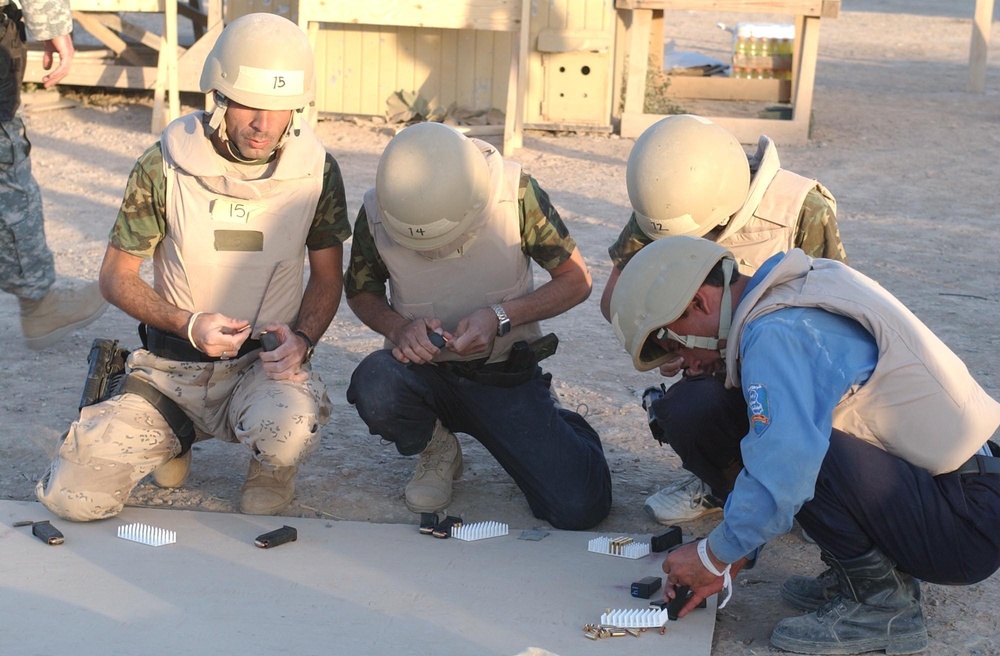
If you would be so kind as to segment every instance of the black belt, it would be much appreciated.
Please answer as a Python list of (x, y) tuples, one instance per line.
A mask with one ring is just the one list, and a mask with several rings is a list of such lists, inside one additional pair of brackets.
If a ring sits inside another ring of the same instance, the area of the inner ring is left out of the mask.
[[(194, 348), (187, 339), (163, 331), (140, 322), (139, 327), (139, 335), (144, 348), (154, 355), (164, 358), (181, 362), (215, 362), (223, 360), (223, 358), (210, 356)], [(247, 339), (242, 345), (234, 360), (262, 347), (258, 339)]]
[(975, 455), (951, 473), (964, 475), (975, 474), (973, 475), (992, 474), (996, 475), (1000, 474), (1000, 458), (980, 455)]

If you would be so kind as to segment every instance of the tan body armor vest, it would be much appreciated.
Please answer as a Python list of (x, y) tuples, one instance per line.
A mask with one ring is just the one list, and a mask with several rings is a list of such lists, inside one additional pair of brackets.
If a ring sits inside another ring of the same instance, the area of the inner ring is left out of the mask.
[[(743, 327), (756, 318), (785, 307), (815, 307), (856, 320), (875, 338), (879, 352), (878, 363), (866, 384), (851, 389), (834, 408), (833, 426), (870, 443), (935, 475), (951, 472), (971, 457), (992, 435), (1000, 422), (1000, 405), (980, 387), (961, 360), (910, 311), (875, 282), (835, 260), (813, 259), (795, 248), (739, 303), (730, 334), (730, 343), (739, 344)], [(738, 364), (740, 348), (729, 348), (727, 355), (728, 386), (740, 385)]]
[(757, 162), (757, 168), (752, 179), (746, 202), (724, 227), (716, 242), (730, 250), (739, 264), (741, 272), (751, 275), (770, 257), (780, 252), (786, 252), (796, 247), (795, 241), (802, 205), (807, 194), (814, 189), (820, 192), (836, 210), (836, 201), (827, 189), (815, 180), (781, 169), (777, 151), (770, 137), (762, 136), (759, 141), (758, 150), (753, 160)]
[[(454, 333), (459, 321), (477, 310), (524, 296), (533, 290), (532, 262), (522, 249), (518, 193), (521, 170), (519, 165), (505, 161), (491, 145), (473, 139), (486, 156), (491, 178), (489, 203), (464, 236), (455, 241), (460, 248), (446, 247), (432, 253), (419, 252), (400, 245), (388, 234), (375, 190), (369, 190), (364, 197), (364, 205), (376, 247), (389, 271), (389, 302), (394, 311), (408, 319), (438, 318), (445, 330)], [(522, 340), (533, 341), (541, 335), (539, 323), (531, 323), (514, 327), (508, 335), (495, 338), (489, 363), (505, 361), (514, 342)], [(485, 354), (477, 354), (463, 358), (443, 348), (435, 357), (434, 361), (483, 358)]]
[(218, 312), (237, 319), (250, 320), (254, 334), (271, 322), (294, 322), (301, 303), (307, 236), (314, 219), (323, 181), (325, 150), (306, 123), (301, 126), (301, 135), (288, 138), (274, 161), (256, 168), (232, 163), (218, 154), (204, 131), (203, 112), (178, 118), (165, 128), (161, 140), (166, 181), (166, 235), (154, 254), (154, 288), (166, 301), (189, 311)]

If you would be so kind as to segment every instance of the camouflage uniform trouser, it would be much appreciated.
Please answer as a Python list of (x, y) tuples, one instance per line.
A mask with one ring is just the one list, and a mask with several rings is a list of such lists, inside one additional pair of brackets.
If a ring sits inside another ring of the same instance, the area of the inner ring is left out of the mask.
[(39, 188), (31, 173), (30, 150), (23, 123), (18, 116), (12, 120), (0, 122), (0, 289), (24, 299), (37, 300), (43, 297), (55, 281), (55, 272), (53, 256), (46, 243), (44, 229), (42, 199)]
[[(262, 463), (270, 467), (297, 465), (319, 442), (320, 426), (328, 422), (332, 408), (323, 381), (313, 372), (305, 383), (271, 380), (264, 372), (256, 351), (236, 360), (201, 363), (186, 363), (160, 358), (140, 348), (130, 355), (131, 374), (140, 377), (173, 399), (193, 419), (199, 437), (211, 436), (248, 445)], [(78, 420), (72, 424), (49, 471), (36, 486), (37, 498), (56, 515), (75, 522), (109, 518), (119, 513), (139, 481), (180, 452), (180, 444), (164, 419), (144, 398), (127, 393), (82, 409)]]

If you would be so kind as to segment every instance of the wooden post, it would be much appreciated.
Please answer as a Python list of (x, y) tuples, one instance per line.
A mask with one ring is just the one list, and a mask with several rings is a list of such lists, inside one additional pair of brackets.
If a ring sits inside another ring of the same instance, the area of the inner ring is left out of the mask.
[(652, 10), (636, 9), (631, 11), (630, 23), (627, 27), (626, 38), (627, 70), (624, 113), (643, 113), (645, 102), (646, 78), (649, 54), (649, 36), (652, 25)]
[(178, 17), (177, 0), (165, 0), (166, 8), (165, 14), (166, 18), (165, 35), (163, 47), (167, 52), (167, 63), (168, 105), (169, 109), (168, 122), (178, 118), (180, 114), (180, 105), (179, 96), (180, 90), (178, 70)]
[(994, 4), (994, 0), (976, 0), (969, 59), (969, 91), (973, 93), (983, 93), (985, 89), (986, 67)]

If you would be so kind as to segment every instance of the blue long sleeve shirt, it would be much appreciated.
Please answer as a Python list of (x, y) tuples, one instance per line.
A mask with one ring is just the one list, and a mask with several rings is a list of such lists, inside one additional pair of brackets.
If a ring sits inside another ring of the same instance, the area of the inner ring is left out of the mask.
[[(813, 496), (818, 473), (829, 446), (834, 407), (853, 386), (861, 386), (869, 379), (879, 357), (875, 340), (857, 321), (819, 309), (790, 307), (771, 312), (746, 325), (740, 344), (742, 386), (751, 427), (741, 443), (744, 467), (725, 506), (724, 520), (709, 535), (709, 547), (722, 562), (734, 562), (789, 530), (795, 514)], [(741, 303), (785, 255), (780, 253), (769, 259), (751, 279), (741, 299)]]

